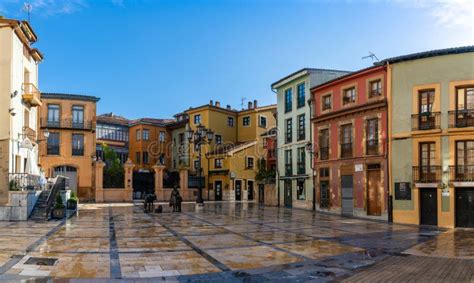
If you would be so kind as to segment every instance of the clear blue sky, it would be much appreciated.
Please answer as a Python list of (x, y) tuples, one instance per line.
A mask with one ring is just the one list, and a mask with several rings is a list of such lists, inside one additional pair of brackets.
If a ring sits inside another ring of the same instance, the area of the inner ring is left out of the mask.
[[(448, 2), (433, 0), (403, 1), (379, 1), (243, 0), (186, 0), (127, 1), (115, 0), (30, 0), (33, 6), (31, 22), (40, 39), (36, 45), (46, 56), (40, 67), (40, 89), (45, 92), (61, 92), (87, 94), (101, 97), (97, 113), (112, 112), (131, 118), (146, 117), (168, 117), (191, 106), (205, 104), (211, 99), (239, 108), (241, 97), (259, 100), (259, 105), (275, 103), (277, 99), (270, 89), (271, 83), (286, 75), (303, 67), (312, 67), (356, 70), (371, 64), (370, 58), (362, 61), (361, 57), (372, 51), (381, 59), (388, 57), (426, 50), (474, 44), (473, 5), (470, 0), (455, 0)], [(21, 11), (23, 0), (0, 0), (0, 14), (13, 18), (26, 18)]]

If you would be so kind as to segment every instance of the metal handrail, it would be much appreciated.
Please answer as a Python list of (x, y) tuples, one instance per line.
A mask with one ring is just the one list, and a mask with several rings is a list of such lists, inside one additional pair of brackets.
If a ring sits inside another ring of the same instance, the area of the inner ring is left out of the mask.
[(53, 207), (54, 206), (57, 195), (60, 190), (65, 190), (67, 185), (67, 179), (69, 178), (62, 176), (57, 176), (54, 180), (51, 191), (47, 199), (46, 208), (46, 218), (49, 219), (50, 214)]

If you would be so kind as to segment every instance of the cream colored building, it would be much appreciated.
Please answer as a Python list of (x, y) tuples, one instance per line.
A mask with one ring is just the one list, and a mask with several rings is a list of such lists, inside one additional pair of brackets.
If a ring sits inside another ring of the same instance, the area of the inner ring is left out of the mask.
[[(37, 166), (38, 154), (38, 143), (42, 139), (38, 134), (38, 125), (37, 121), (38, 109), (41, 104), (41, 99), (38, 87), (38, 64), (42, 61), (43, 57), (41, 53), (30, 45), (37, 41), (37, 36), (28, 22), (0, 18), (0, 204), (7, 204), (9, 195), (10, 180), (15, 179), (15, 187), (37, 186), (39, 171)], [(35, 176), (30, 178), (26, 176)]]

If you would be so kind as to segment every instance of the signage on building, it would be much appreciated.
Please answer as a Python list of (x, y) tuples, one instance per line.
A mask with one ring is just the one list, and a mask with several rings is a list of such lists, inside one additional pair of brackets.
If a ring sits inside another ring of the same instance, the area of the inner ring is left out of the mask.
[(354, 168), (355, 172), (363, 172), (363, 164), (355, 164), (355, 170)]
[(407, 182), (396, 182), (395, 185), (395, 200), (411, 200), (411, 183)]

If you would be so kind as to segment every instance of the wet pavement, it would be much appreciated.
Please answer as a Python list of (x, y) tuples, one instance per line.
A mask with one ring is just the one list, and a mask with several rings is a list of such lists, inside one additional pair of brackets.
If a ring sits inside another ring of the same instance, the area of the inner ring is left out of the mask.
[(337, 216), (301, 210), (259, 206), (252, 203), (224, 203), (207, 203), (203, 210), (196, 211), (193, 204), (186, 204), (182, 213), (170, 213), (167, 206), (162, 214), (145, 214), (141, 206), (130, 204), (81, 204), (78, 215), (62, 222), (0, 222), (0, 280), (15, 280), (32, 278), (123, 279), (137, 280), (202, 281), (348, 281), (373, 282), (390, 280), (399, 282), (412, 280), (431, 281), (439, 279), (445, 282), (454, 281), (474, 282), (474, 230), (446, 230), (385, 223)]

